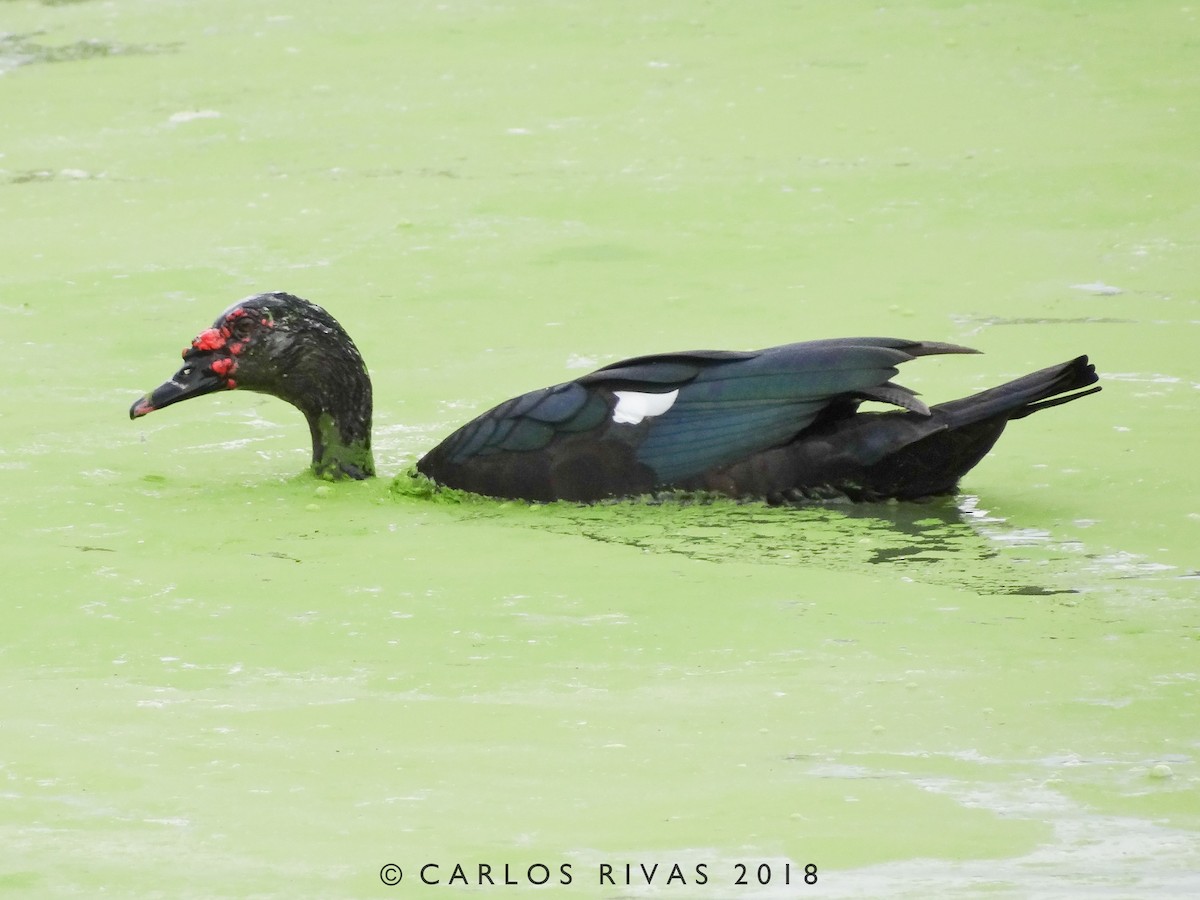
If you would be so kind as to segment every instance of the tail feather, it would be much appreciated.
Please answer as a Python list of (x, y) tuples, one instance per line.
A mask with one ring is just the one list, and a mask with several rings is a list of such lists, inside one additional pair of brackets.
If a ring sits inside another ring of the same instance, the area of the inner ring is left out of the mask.
[(959, 428), (1002, 415), (1008, 420), (1022, 418), (1040, 410), (1067, 403), (1101, 390), (1099, 386), (1084, 390), (1098, 381), (1095, 368), (1084, 355), (1064, 363), (1037, 371), (1001, 385), (964, 398), (937, 405), (933, 409), (943, 415), (946, 422), (951, 428)]

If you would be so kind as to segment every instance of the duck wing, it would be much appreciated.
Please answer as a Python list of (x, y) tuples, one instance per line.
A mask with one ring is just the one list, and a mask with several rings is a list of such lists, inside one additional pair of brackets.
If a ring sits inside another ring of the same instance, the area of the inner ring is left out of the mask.
[[(636, 457), (655, 471), (662, 484), (672, 484), (729, 464), (790, 440), (824, 414), (850, 415), (862, 399), (880, 400), (925, 415), (929, 410), (912, 391), (891, 382), (899, 364), (930, 353), (974, 352), (954, 345), (923, 343), (885, 338), (852, 338), (789, 344), (748, 354), (676, 354), (638, 359), (612, 365), (582, 378), (579, 383), (601, 385), (613, 390), (651, 391), (658, 382), (679, 390), (671, 407), (653, 420), (637, 450)], [(672, 378), (662, 379), (661, 370), (672, 370)]]

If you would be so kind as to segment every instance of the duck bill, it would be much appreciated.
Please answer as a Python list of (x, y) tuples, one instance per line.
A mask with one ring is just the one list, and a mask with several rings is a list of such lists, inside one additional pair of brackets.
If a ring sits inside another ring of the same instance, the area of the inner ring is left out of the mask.
[(203, 365), (189, 364), (180, 369), (173, 377), (134, 403), (130, 409), (130, 418), (135, 419), (178, 402), (220, 390), (228, 386), (227, 379), (219, 376)]

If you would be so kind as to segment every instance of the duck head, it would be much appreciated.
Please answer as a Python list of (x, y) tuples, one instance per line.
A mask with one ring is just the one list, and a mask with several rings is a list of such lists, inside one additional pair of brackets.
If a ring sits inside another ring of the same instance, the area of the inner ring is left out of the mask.
[(183, 364), (175, 375), (132, 405), (129, 416), (134, 419), (176, 403), (221, 390), (243, 389), (273, 395), (297, 407), (308, 420), (313, 444), (313, 470), (322, 477), (363, 479), (375, 474), (370, 444), (372, 405), (371, 382), (360, 353), (342, 326), (322, 308), (296, 296), (278, 292), (254, 295), (230, 306), (183, 351)]

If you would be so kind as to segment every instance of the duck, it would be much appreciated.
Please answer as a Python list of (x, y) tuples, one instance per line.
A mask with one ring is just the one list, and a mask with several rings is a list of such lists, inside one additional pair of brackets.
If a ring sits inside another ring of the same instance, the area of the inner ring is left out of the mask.
[[(613, 362), (580, 377), (509, 398), (458, 428), (417, 462), (415, 470), (438, 486), (511, 501), (588, 503), (653, 495), (694, 493), (779, 504), (837, 499), (855, 501), (921, 500), (957, 492), (961, 478), (989, 452), (1009, 422), (1099, 392), (1098, 375), (1085, 354), (969, 396), (928, 407), (915, 392), (892, 381), (901, 365), (919, 357), (980, 352), (951, 343), (882, 337), (824, 339), (785, 344), (755, 351), (703, 350), (646, 355)], [(283, 291), (256, 294), (231, 305), (183, 351), (183, 364), (173, 376), (130, 406), (131, 420), (212, 392), (237, 389), (269, 394), (295, 406), (307, 419), (312, 439), (312, 471), (326, 479), (366, 479), (376, 474), (371, 445), (372, 385), (364, 359), (347, 331), (323, 307)], [(890, 411), (861, 411), (866, 400), (890, 405)]]

